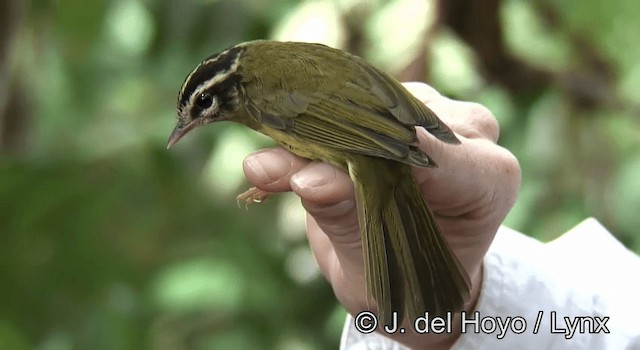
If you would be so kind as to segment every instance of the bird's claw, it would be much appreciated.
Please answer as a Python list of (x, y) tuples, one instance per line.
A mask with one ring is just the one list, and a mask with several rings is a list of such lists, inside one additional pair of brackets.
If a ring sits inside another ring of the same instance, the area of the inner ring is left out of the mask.
[(272, 193), (265, 191), (259, 189), (255, 187), (253, 187), (242, 193), (236, 197), (237, 201), (239, 207), (243, 207), (241, 205), (243, 202), (246, 209), (250, 204), (257, 203), (261, 203), (265, 201)]

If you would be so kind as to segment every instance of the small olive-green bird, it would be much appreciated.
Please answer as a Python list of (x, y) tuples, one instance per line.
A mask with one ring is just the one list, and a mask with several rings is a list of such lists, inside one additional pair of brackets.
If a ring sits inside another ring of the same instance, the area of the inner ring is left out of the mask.
[(354, 55), (319, 44), (269, 41), (251, 41), (234, 46), (201, 62), (185, 79), (178, 97), (178, 122), (168, 141), (169, 148), (194, 128), (215, 122), (231, 121), (245, 125), (272, 138), (285, 148), (302, 157), (327, 162), (347, 171), (354, 183), (362, 243), (366, 284), (369, 303), (373, 298), (380, 320), (389, 323), (396, 311), (400, 320), (422, 316), (426, 312), (439, 315), (462, 308), (469, 295), (469, 279), (444, 239), (418, 185), (412, 175), (411, 167), (435, 167), (434, 161), (417, 147), (416, 127), (422, 127), (441, 141), (453, 144), (460, 143), (455, 135), (434, 113), (393, 78)]

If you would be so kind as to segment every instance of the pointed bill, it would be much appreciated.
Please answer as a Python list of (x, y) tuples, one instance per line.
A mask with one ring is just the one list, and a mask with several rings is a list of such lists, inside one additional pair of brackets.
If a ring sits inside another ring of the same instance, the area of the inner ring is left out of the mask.
[(175, 144), (184, 136), (190, 131), (199, 125), (198, 120), (196, 119), (185, 125), (180, 121), (173, 130), (168, 140), (167, 145), (167, 149), (169, 149)]

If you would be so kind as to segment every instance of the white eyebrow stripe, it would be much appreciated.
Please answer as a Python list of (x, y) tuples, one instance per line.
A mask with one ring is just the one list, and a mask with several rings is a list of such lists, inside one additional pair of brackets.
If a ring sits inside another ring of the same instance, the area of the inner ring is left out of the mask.
[(237, 54), (231, 66), (226, 70), (219, 73), (211, 79), (206, 81), (198, 86), (194, 91), (190, 98), (191, 99), (194, 95), (198, 95), (204, 91), (207, 90), (213, 86), (226, 79), (230, 75), (236, 72), (239, 66), (240, 57), (240, 53)]
[[(233, 49), (241, 45), (237, 45), (236, 47), (232, 47), (228, 49), (221, 52), (214, 57), (212, 57), (204, 61), (200, 62), (196, 67), (196, 68), (191, 71), (184, 81), (183, 85), (179, 93), (179, 96), (183, 96), (188, 84), (186, 83), (191, 80), (193, 76), (201, 67), (218, 61), (224, 57)], [(238, 59), (240, 53), (235, 57), (234, 62)], [(198, 86), (195, 90), (199, 90)], [(189, 97), (191, 98), (193, 94)]]

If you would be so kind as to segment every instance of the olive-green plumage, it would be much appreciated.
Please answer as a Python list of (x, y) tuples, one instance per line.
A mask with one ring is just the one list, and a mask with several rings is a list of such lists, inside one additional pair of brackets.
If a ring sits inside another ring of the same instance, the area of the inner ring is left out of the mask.
[(347, 171), (355, 185), (358, 214), (363, 245), (367, 291), (376, 303), (380, 320), (390, 322), (393, 311), (414, 318), (428, 312), (440, 314), (461, 309), (468, 296), (469, 284), (467, 276), (445, 241), (411, 173), (411, 166), (427, 167), (435, 166), (434, 160), (417, 148), (416, 127), (422, 127), (439, 139), (448, 143), (460, 143), (452, 131), (428, 108), (395, 80), (356, 56), (318, 44), (268, 41), (252, 41), (235, 46), (202, 62), (186, 79), (178, 97), (178, 123), (169, 140), (169, 147), (195, 127), (218, 121), (228, 120), (240, 123), (269, 136), (294, 153), (306, 158), (328, 162)]

